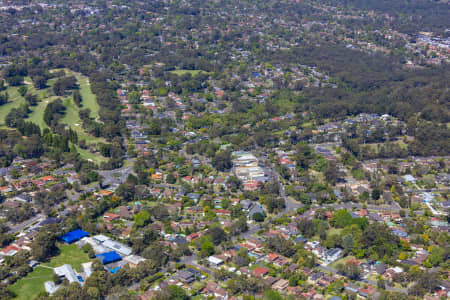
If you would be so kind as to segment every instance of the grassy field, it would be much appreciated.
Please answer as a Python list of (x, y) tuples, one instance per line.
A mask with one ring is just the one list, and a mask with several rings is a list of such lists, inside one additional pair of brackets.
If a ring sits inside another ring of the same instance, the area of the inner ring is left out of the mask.
[[(77, 132), (79, 140), (85, 140), (87, 144), (98, 143), (107, 143), (104, 139), (95, 137), (85, 132), (82, 127), (82, 122), (79, 116), (80, 109), (87, 108), (91, 109), (91, 118), (99, 119), (99, 106), (93, 93), (90, 88), (89, 79), (79, 73), (64, 69), (67, 76), (74, 75), (77, 79), (82, 99), (81, 108), (74, 104), (71, 94), (64, 97), (48, 96), (53, 94), (52, 88), (57, 79), (55, 78), (48, 80), (46, 89), (36, 90), (31, 83), (31, 78), (25, 76), (24, 81), (28, 89), (28, 91), (38, 96), (41, 101), (35, 106), (30, 108), (31, 111), (26, 120), (37, 124), (42, 130), (48, 127), (43, 118), (44, 113), (48, 103), (54, 101), (59, 98), (61, 98), (66, 109), (64, 116), (60, 121), (61, 124), (65, 124), (73, 130)], [(0, 106), (0, 127), (6, 127), (4, 120), (6, 116), (12, 109), (20, 106), (25, 103), (25, 99), (18, 92), (18, 87), (8, 87), (7, 90), (10, 98), (9, 103)], [(78, 149), (82, 158), (89, 159), (96, 163), (108, 160), (100, 155), (91, 153), (86, 150)], [(61, 70), (52, 70), (56, 72)]]
[(349, 260), (353, 260), (357, 258), (353, 256), (347, 256), (337, 260), (330, 264), (330, 268), (331, 267), (336, 269), (337, 265), (340, 264), (344, 264)]
[(96, 137), (85, 132), (82, 127), (82, 121), (79, 116), (79, 112), (80, 108), (74, 104), (72, 97), (68, 97), (63, 100), (63, 104), (66, 109), (64, 117), (60, 121), (61, 124), (65, 124), (69, 126), (73, 130), (77, 132), (79, 140), (85, 140), (87, 144), (103, 142), (101, 143), (107, 143), (105, 139)]
[(181, 76), (185, 74), (189, 73), (193, 76), (194, 76), (202, 72), (203, 72), (207, 73), (206, 72), (201, 70), (186, 70), (180, 69), (182, 70), (176, 70), (170, 71), (170, 72), (179, 76)]
[(60, 254), (53, 258), (49, 262), (36, 267), (33, 271), (10, 287), (10, 290), (17, 295), (16, 299), (23, 300), (27, 300), (35, 298), (40, 293), (45, 291), (44, 284), (47, 281), (52, 280), (53, 276), (53, 272), (52, 268), (60, 266), (64, 264), (69, 264), (77, 271), (81, 271), (81, 264), (90, 261), (87, 255), (76, 245), (60, 245)]
[(9, 288), (17, 296), (15, 299), (23, 300), (27, 300), (35, 298), (38, 294), (45, 291), (44, 283), (47, 281), (51, 281), (53, 277), (53, 269), (49, 268), (38, 266), (30, 273), (24, 278), (18, 281)]
[(42, 130), (49, 127), (48, 126), (43, 119), (43, 117), (47, 104), (55, 100), (58, 97), (50, 97), (46, 99), (45, 99), (40, 102), (39, 102), (37, 106), (31, 108), (32, 111), (29, 114), (27, 119), (26, 120), (34, 123), (38, 125), (41, 129)]
[(65, 70), (67, 76), (72, 75), (76, 77), (80, 88), (80, 93), (82, 97), (82, 102), (81, 108), (75, 105), (71, 96), (69, 96), (63, 99), (63, 103), (66, 109), (64, 117), (59, 121), (63, 124), (67, 124), (71, 129), (76, 131), (78, 135), (79, 140), (85, 140), (87, 144), (94, 143), (100, 143), (98, 142), (107, 143), (103, 138), (98, 138), (86, 133), (82, 127), (82, 122), (79, 116), (80, 109), (89, 108), (91, 111), (91, 118), (98, 118), (98, 114), (99, 108), (95, 95), (91, 91), (89, 82), (88, 78), (78, 73), (73, 72), (69, 70)]
[(80, 93), (82, 97), (82, 108), (89, 108), (91, 111), (90, 117), (96, 119), (99, 117), (99, 106), (94, 95), (91, 90), (90, 87), (89, 78), (85, 77), (78, 73), (74, 73), (78, 81), (78, 83), (80, 87)]
[(0, 106), (0, 125), (5, 125), (5, 118), (8, 113), (14, 108), (17, 108), (21, 106), (21, 105), (25, 103), (25, 99), (21, 96), (20, 95), (18, 91), (18, 87), (8, 87), (6, 91), (9, 95), (9, 99), (8, 103), (5, 104)]
[(339, 228), (331, 228), (327, 230), (327, 236), (330, 235), (336, 234), (340, 234), (341, 233), (343, 229)]
[(76, 146), (77, 150), (80, 155), (80, 157), (84, 159), (89, 160), (97, 164), (101, 163), (102, 162), (106, 162), (107, 160), (107, 158), (106, 158), (101, 155), (92, 153), (88, 150), (82, 149), (80, 147)]
[(58, 248), (60, 248), (60, 254), (57, 256), (51, 259), (49, 263), (44, 264), (45, 266), (52, 267), (56, 267), (60, 266), (64, 264), (70, 264), (76, 271), (81, 272), (81, 264), (90, 261), (88, 255), (81, 250), (77, 245), (73, 244), (71, 245), (62, 245)]

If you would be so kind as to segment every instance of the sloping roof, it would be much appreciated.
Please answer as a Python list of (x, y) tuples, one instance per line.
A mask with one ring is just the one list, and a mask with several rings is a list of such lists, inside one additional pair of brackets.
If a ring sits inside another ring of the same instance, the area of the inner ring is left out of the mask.
[(131, 255), (132, 251), (133, 250), (129, 247), (121, 243), (109, 239), (103, 242), (103, 246), (104, 246), (113, 250), (124, 256)]
[(73, 231), (72, 231), (65, 234), (66, 235), (61, 236), (61, 238), (64, 242), (69, 243), (69, 244), (79, 240), (84, 237), (89, 236), (89, 233), (86, 232), (80, 229), (78, 229)]
[(261, 205), (254, 205), (250, 210), (248, 214), (250, 215), (248, 216), (252, 216), (256, 213), (259, 213), (263, 215), (265, 215), (264, 210)]
[(262, 276), (266, 275), (269, 271), (269, 270), (263, 267), (256, 267), (258, 268), (254, 269), (252, 273), (256, 276)]
[(61, 266), (54, 268), (54, 272), (59, 276), (65, 276), (66, 278), (70, 283), (75, 282), (79, 282), (74, 270), (73, 269), (70, 264), (65, 264)]
[(20, 249), (17, 247), (13, 245), (8, 245), (10, 246), (5, 247), (2, 251), (4, 255), (8, 256), (12, 256), (16, 254)]
[(58, 285), (57, 287), (53, 281), (46, 281), (44, 284), (45, 289), (50, 295), (54, 293), (59, 287)]
[(207, 260), (211, 263), (216, 265), (220, 265), (219, 264), (223, 263), (223, 260), (218, 258), (214, 256), (209, 256)]
[(110, 251), (112, 252), (108, 252), (96, 255), (97, 258), (104, 264), (108, 264), (113, 262), (118, 261), (122, 259), (121, 256), (114, 251)]

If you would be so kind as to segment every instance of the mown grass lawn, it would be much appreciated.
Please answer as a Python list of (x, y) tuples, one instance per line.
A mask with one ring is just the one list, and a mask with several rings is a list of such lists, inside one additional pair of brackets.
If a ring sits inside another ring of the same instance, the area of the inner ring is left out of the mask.
[(93, 153), (88, 150), (82, 149), (80, 147), (76, 146), (77, 151), (80, 155), (81, 158), (88, 160), (90, 160), (95, 163), (98, 164), (102, 162), (107, 162), (105, 161), (109, 160), (101, 155)]
[(340, 234), (341, 233), (343, 229), (339, 228), (331, 228), (327, 230), (327, 235), (338, 234)]
[(90, 86), (89, 79), (86, 77), (78, 73), (74, 73), (78, 81), (78, 83), (80, 87), (80, 93), (82, 98), (82, 102), (81, 103), (82, 109), (89, 108), (91, 112), (90, 117), (95, 119), (99, 118), (99, 106), (96, 100), (96, 96), (92, 93)]
[(43, 118), (45, 110), (48, 104), (49, 103), (59, 98), (58, 97), (53, 97), (55, 96), (44, 99), (37, 104), (39, 105), (30, 108), (31, 110), (26, 121), (29, 121), (34, 123), (40, 127), (42, 131), (43, 130), (49, 127), (48, 126), (45, 122)]
[(85, 140), (87, 144), (96, 143), (107, 143), (105, 139), (96, 137), (85, 132), (82, 126), (82, 121), (79, 116), (79, 112), (80, 108), (76, 106), (73, 101), (72, 97), (63, 99), (63, 103), (66, 109), (64, 116), (60, 121), (61, 124), (65, 124), (73, 130), (77, 132), (78, 138), (80, 140)]
[(23, 278), (18, 281), (10, 287), (10, 290), (15, 293), (17, 300), (28, 300), (36, 298), (41, 293), (45, 291), (44, 282), (53, 280), (53, 268), (58, 267), (64, 264), (69, 264), (77, 271), (81, 271), (81, 264), (90, 261), (89, 257), (77, 245), (74, 244), (70, 245), (59, 245), (60, 253), (58, 256), (54, 257), (48, 262), (36, 267), (33, 271)]
[(179, 76), (181, 76), (185, 74), (189, 73), (193, 76), (194, 76), (202, 72), (206, 73), (205, 71), (199, 70), (189, 70), (179, 69), (181, 70), (176, 70), (170, 71), (170, 72)]
[(24, 97), (20, 96), (19, 92), (18, 91), (18, 87), (8, 87), (3, 93), (7, 92), (9, 96), (9, 98), (8, 103), (4, 104), (0, 106), (0, 125), (5, 125), (5, 118), (10, 111), (14, 108), (20, 107), (23, 103), (24, 105), (25, 101)]
[(42, 265), (54, 268), (60, 266), (64, 264), (70, 264), (76, 271), (81, 272), (81, 264), (90, 261), (88, 255), (81, 250), (77, 245), (73, 244), (71, 245), (60, 245), (60, 254), (50, 260), (51, 261)]
[(53, 269), (41, 266), (37, 266), (34, 270), (25, 277), (18, 281), (9, 288), (17, 296), (15, 299), (23, 300), (27, 300), (35, 298), (36, 296), (45, 291), (44, 282), (53, 280)]
[(349, 260), (353, 260), (357, 258), (353, 256), (347, 256), (345, 257), (344, 257), (335, 261), (329, 265), (332, 268), (336, 269), (338, 264), (344, 264)]
[[(39, 90), (35, 89), (31, 83), (31, 78), (27, 77), (24, 78), (28, 91), (33, 94), (38, 95), (39, 101), (37, 105), (30, 108), (30, 112), (26, 120), (34, 123), (44, 130), (48, 127), (43, 118), (47, 105), (57, 99), (61, 99), (66, 109), (63, 118), (58, 122), (65, 124), (77, 133), (79, 140), (84, 140), (87, 144), (100, 143), (108, 143), (104, 138), (98, 138), (85, 132), (82, 126), (82, 122), (79, 116), (79, 111), (85, 108), (89, 108), (91, 112), (90, 116), (95, 119), (99, 119), (99, 106), (94, 95), (91, 90), (89, 79), (85, 76), (67, 69), (64, 69), (67, 77), (71, 75), (76, 76), (82, 98), (81, 107), (76, 106), (73, 101), (72, 96), (68, 94), (64, 96), (48, 96), (53, 94), (52, 88), (57, 79), (56, 77), (47, 81), (47, 88)], [(5, 128), (5, 117), (13, 108), (17, 108), (25, 103), (25, 99), (18, 92), (18, 87), (8, 87), (6, 91), (9, 93), (9, 101), (7, 104), (0, 106), (0, 128)], [(95, 154), (77, 147), (81, 157), (85, 159), (89, 159), (98, 164), (108, 159), (98, 154)], [(59, 69), (52, 71), (61, 71)]]

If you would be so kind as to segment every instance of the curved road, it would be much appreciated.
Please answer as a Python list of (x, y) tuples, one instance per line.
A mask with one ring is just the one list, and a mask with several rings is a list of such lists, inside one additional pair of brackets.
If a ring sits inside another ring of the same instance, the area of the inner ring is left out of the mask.
[(296, 212), (297, 209), (303, 206), (303, 204), (301, 203), (290, 200), (289, 197), (287, 197), (284, 186), (281, 181), (281, 177), (277, 171), (276, 170), (273, 163), (269, 161), (266, 157), (259, 155), (258, 154), (258, 159), (265, 167), (270, 179), (279, 184), (279, 193), (280, 197), (284, 200), (285, 204), (285, 208), (284, 209), (278, 216), (280, 216), (285, 213)]

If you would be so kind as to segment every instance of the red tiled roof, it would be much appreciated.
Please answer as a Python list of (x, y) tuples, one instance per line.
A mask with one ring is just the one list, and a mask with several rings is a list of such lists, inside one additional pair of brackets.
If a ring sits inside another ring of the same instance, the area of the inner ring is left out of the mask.
[(10, 246), (5, 247), (2, 251), (5, 255), (12, 251), (18, 251), (21, 249), (13, 245), (8, 245)]
[(260, 277), (264, 276), (264, 275), (268, 274), (269, 270), (265, 268), (261, 267), (258, 267), (252, 271), (253, 275)]

